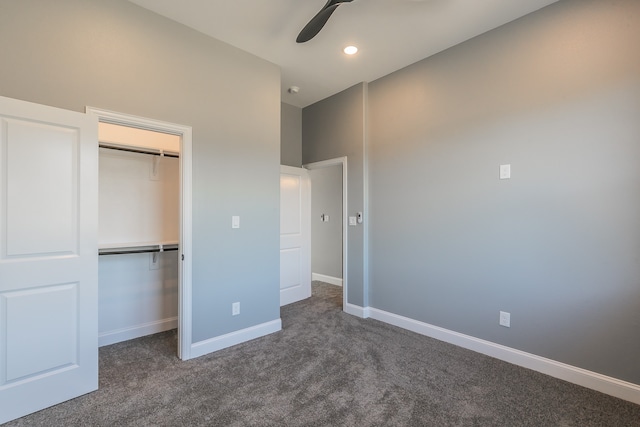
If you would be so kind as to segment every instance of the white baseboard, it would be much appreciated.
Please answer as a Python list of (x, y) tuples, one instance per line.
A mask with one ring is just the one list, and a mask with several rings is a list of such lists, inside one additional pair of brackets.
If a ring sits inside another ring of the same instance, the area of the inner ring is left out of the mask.
[(136, 338), (177, 328), (177, 317), (173, 317), (171, 318), (163, 319), (158, 321), (150, 322), (130, 327), (109, 331), (99, 333), (98, 341), (99, 347), (108, 345)]
[(369, 307), (363, 307), (352, 304), (347, 303), (345, 307), (343, 309), (344, 312), (351, 315), (362, 318), (366, 318), (370, 317)]
[(312, 281), (320, 281), (334, 285), (343, 287), (343, 279), (321, 274), (316, 273), (312, 273)]
[(357, 308), (367, 311), (371, 318), (468, 349), (526, 368), (530, 369), (591, 389), (635, 403), (640, 405), (640, 385), (635, 384), (539, 356), (456, 332), (398, 315), (374, 308)]
[(229, 347), (254, 339), (282, 330), (280, 317), (278, 319), (216, 337), (191, 344), (190, 354), (190, 358), (198, 357)]

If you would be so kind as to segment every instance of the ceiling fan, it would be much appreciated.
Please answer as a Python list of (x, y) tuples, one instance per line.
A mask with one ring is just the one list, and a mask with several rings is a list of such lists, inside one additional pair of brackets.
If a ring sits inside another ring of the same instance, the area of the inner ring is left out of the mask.
[(319, 33), (330, 17), (340, 4), (354, 1), (352, 0), (328, 0), (324, 6), (307, 24), (300, 32), (296, 40), (297, 43), (303, 43), (309, 41)]

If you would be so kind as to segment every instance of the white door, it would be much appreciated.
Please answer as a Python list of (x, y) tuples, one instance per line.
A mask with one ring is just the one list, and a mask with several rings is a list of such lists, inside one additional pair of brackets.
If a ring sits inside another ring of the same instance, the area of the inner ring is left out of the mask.
[(98, 385), (97, 318), (97, 119), (88, 115), (0, 97), (0, 424), (97, 389)]
[(286, 305), (307, 298), (311, 296), (311, 271), (310, 236), (311, 232), (310, 221), (310, 179), (306, 170), (287, 166), (281, 166), (280, 185), (280, 305)]

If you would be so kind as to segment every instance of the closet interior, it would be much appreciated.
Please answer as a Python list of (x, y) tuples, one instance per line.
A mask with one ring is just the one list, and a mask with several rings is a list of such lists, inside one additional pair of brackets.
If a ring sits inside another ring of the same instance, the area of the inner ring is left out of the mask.
[(99, 123), (99, 130), (99, 323), (99, 345), (102, 346), (176, 328), (178, 323), (179, 256), (180, 222), (180, 136), (106, 123)]

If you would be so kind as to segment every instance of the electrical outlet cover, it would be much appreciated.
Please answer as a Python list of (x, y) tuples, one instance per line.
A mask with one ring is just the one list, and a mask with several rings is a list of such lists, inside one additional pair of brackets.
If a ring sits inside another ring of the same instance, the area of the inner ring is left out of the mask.
[(500, 311), (499, 324), (502, 326), (506, 327), (510, 327), (510, 313), (506, 312)]

